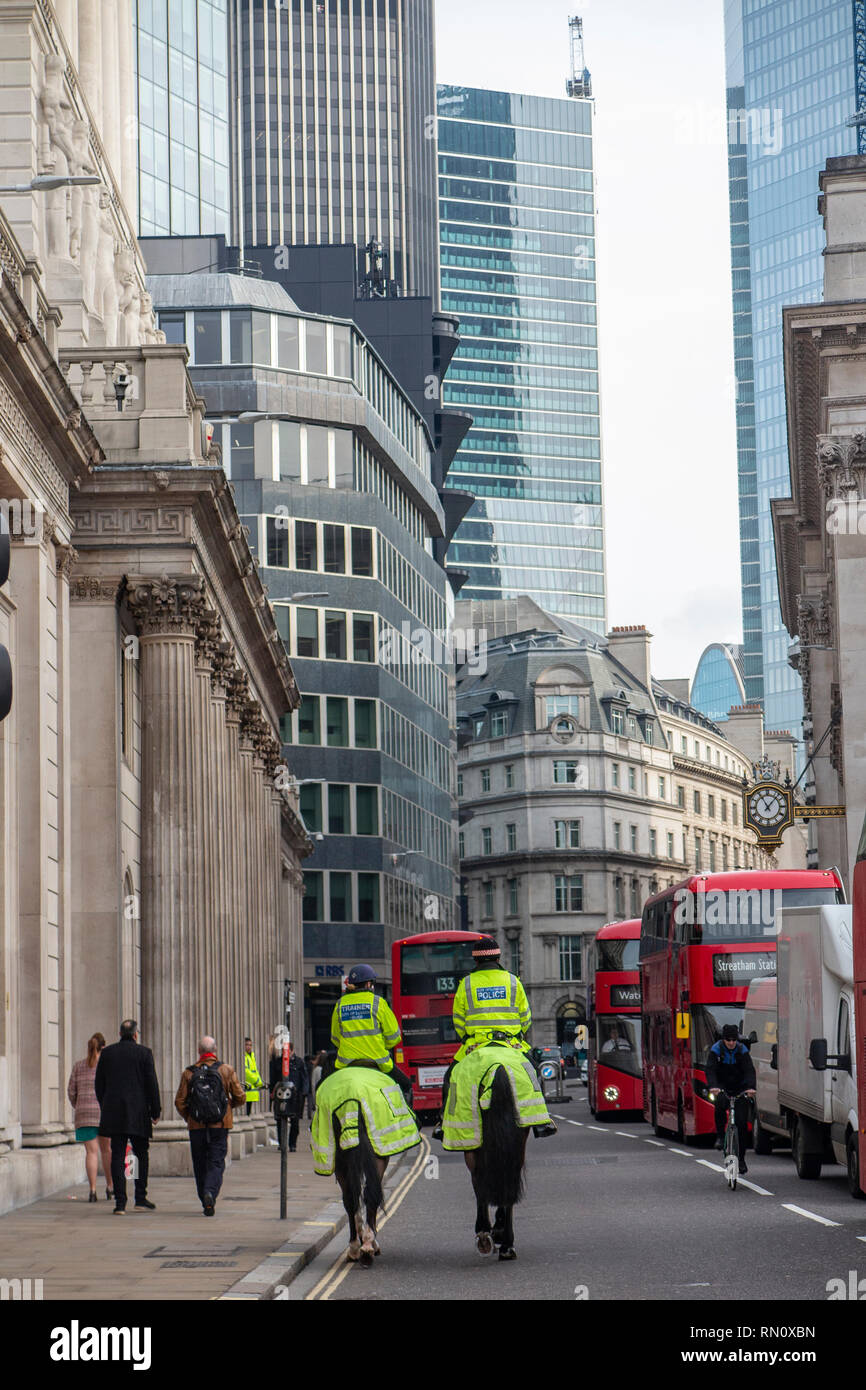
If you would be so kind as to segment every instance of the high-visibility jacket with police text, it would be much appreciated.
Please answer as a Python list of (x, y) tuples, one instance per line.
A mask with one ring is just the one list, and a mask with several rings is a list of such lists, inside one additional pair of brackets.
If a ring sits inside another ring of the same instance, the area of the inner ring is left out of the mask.
[(400, 1030), (396, 1019), (388, 1003), (371, 989), (346, 991), (335, 1006), (332, 1017), (331, 1034), (332, 1041), (337, 1050), (336, 1068), (344, 1067), (353, 1060), (365, 1060), (375, 1062), (382, 1071), (390, 1072), (394, 1066), (389, 1051), (400, 1044)]
[(504, 1068), (511, 1088), (518, 1125), (525, 1128), (550, 1123), (550, 1117), (535, 1069), (525, 1056), (508, 1044), (494, 1043), (475, 1048), (453, 1070), (442, 1120), (444, 1133), (443, 1148), (454, 1151), (477, 1149), (482, 1144), (484, 1116), (490, 1105), (493, 1079), (499, 1068)]
[(500, 968), (474, 970), (463, 978), (456, 992), (453, 1007), (453, 1025), (461, 1044), (455, 1060), (462, 1060), (469, 1045), (490, 1040), (494, 1032), (510, 1034), (521, 1050), (528, 1050), (528, 1045), (523, 1038), (531, 1023), (531, 1012), (524, 988), (518, 977)]

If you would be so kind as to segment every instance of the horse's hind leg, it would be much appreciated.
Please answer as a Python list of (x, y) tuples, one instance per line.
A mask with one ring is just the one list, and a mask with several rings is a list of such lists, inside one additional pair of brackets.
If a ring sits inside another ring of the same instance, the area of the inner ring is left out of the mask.
[(484, 1202), (479, 1194), (479, 1184), (476, 1177), (474, 1154), (470, 1151), (465, 1154), (465, 1159), (471, 1175), (473, 1187), (476, 1198), (476, 1219), (475, 1226), (476, 1248), (480, 1254), (487, 1256), (494, 1253), (494, 1246), (492, 1238), (488, 1203)]
[(512, 1260), (516, 1258), (514, 1247), (513, 1214), (513, 1206), (509, 1206), (501, 1210), (503, 1214), (502, 1238), (500, 1243), (499, 1260)]

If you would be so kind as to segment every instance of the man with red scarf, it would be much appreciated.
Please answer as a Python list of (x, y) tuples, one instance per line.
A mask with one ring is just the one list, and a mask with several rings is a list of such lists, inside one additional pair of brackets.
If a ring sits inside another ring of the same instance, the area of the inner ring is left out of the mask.
[(233, 1068), (218, 1060), (215, 1039), (206, 1035), (199, 1040), (199, 1061), (184, 1070), (175, 1100), (175, 1107), (188, 1126), (193, 1167), (198, 1195), (206, 1218), (214, 1215), (215, 1205), (222, 1183), (227, 1153), (228, 1133), (232, 1126), (232, 1110), (245, 1102), (245, 1092)]

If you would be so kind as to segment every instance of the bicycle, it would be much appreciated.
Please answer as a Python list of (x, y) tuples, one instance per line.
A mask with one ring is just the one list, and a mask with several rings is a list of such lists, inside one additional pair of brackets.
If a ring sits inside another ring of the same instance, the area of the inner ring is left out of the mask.
[(735, 1105), (740, 1096), (749, 1094), (745, 1091), (736, 1095), (727, 1093), (728, 1113), (724, 1134), (723, 1151), (724, 1168), (727, 1184), (732, 1191), (736, 1190), (740, 1170), (739, 1143), (738, 1129), (735, 1120)]

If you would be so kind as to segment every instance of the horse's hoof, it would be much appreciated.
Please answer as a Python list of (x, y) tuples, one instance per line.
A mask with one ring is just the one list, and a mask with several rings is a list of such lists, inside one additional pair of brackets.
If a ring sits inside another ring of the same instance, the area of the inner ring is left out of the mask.
[(356, 1262), (360, 1258), (361, 1250), (360, 1242), (354, 1240), (350, 1242), (347, 1251), (347, 1261)]
[(479, 1254), (486, 1257), (494, 1254), (494, 1243), (490, 1232), (480, 1232), (476, 1234), (476, 1248)]
[(516, 1252), (513, 1248), (503, 1249), (501, 1248), (499, 1252), (499, 1260), (512, 1260), (516, 1259)]

